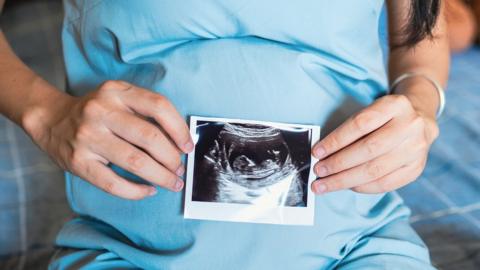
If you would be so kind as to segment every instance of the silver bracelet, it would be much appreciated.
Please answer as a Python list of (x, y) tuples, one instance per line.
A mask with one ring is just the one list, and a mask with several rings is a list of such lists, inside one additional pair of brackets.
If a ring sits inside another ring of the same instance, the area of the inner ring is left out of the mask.
[(434, 85), (435, 88), (438, 94), (439, 100), (439, 106), (436, 113), (436, 118), (438, 119), (440, 117), (444, 110), (446, 101), (443, 87), (435, 80), (429, 76), (422, 73), (410, 72), (408, 72), (401, 75), (394, 80), (390, 87), (389, 95), (390, 94), (392, 94), (396, 87), (403, 81), (409, 78), (419, 76), (425, 79)]

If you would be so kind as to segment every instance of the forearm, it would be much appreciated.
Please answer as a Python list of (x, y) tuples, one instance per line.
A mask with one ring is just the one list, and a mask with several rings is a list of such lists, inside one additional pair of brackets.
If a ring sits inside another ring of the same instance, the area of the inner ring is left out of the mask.
[[(437, 24), (434, 30), (432, 39), (426, 38), (413, 47), (393, 47), (390, 52), (389, 65), (389, 77), (391, 82), (403, 73), (410, 72), (415, 72), (425, 74), (438, 82), (445, 87), (448, 79), (449, 52), (445, 20), (442, 9)], [(427, 80), (421, 77), (416, 77), (406, 80), (397, 86), (394, 93), (407, 95), (415, 108), (430, 116), (434, 116), (438, 107), (438, 96), (433, 85)], [(406, 21), (407, 14), (405, 6), (407, 1), (401, 1), (395, 0), (389, 2), (389, 24), (391, 36), (390, 40), (391, 44), (398, 44), (401, 37), (397, 33), (401, 32), (404, 26), (402, 22)]]
[[(29, 122), (41, 122), (41, 115), (54, 104), (59, 102), (61, 97), (67, 95), (58, 90), (37, 75), (23, 63), (14, 53), (8, 44), (0, 28), (0, 113), (4, 115), (19, 125), (26, 129), (31, 133), (33, 124)], [(34, 114), (36, 117), (29, 117)], [(0, 9), (2, 3), (0, 1)]]

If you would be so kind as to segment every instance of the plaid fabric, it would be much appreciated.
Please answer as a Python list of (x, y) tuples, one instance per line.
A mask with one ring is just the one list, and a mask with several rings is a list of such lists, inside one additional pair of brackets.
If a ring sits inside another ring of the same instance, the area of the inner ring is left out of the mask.
[[(65, 196), (63, 174), (31, 141), (21, 129), (1, 116), (0, 121), (0, 269), (46, 269), (48, 262), (54, 251), (53, 242), (61, 226), (71, 215)], [(41, 1), (29, 2), (23, 1), (19, 4), (8, 7), (0, 20), (0, 25), (16, 52), (26, 63), (50, 82), (63, 89), (65, 80), (61, 55), (60, 28), (63, 17), (61, 1)]]
[[(413, 210), (412, 223), (422, 236), (430, 248), (434, 263), (441, 269), (480, 269), (480, 154), (480, 108), (480, 92), (477, 88), (480, 83), (480, 50), (476, 49), (457, 56), (453, 59), (452, 74), (447, 99), (447, 107), (444, 115), (440, 122), (441, 136), (432, 148), (428, 165), (424, 174), (418, 181), (399, 191)], [(0, 269), (45, 269), (53, 252), (53, 240), (61, 225), (72, 215), (66, 203), (62, 172), (42, 153), (36, 148), (22, 131), (4, 118), (0, 118)], [(8, 37), (13, 47), (25, 62), (48, 80), (63, 90), (64, 80), (60, 42), (60, 28), (62, 17), (61, 3), (57, 1), (34, 1), (11, 7), (0, 20), (0, 25)]]
[(427, 166), (421, 178), (414, 183), (399, 191), (402, 196), (413, 211), (412, 222), (414, 227), (428, 245), (434, 262), (440, 269), (480, 269), (480, 120), (480, 92), (478, 88), (480, 84), (480, 48), (475, 48), (462, 54), (453, 56), (449, 85), (446, 95), (447, 105), (443, 115), (439, 122), (441, 131), (441, 135), (431, 149)]

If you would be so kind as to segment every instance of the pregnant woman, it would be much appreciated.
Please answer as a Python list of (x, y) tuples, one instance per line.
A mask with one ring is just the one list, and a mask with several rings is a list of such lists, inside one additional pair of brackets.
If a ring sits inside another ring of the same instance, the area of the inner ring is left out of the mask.
[[(40, 78), (18, 60), (0, 33), (0, 112), (24, 128), (34, 141), (66, 171), (68, 200), (78, 217), (67, 223), (58, 235), (57, 244), (60, 248), (50, 264), (51, 269), (133, 269), (431, 269), (428, 251), (408, 223), (409, 211), (394, 190), (414, 180), (423, 170), (429, 147), (438, 134), (436, 115), (443, 108), (442, 87), (447, 79), (449, 61), (442, 4), (437, 0), (343, 0), (263, 1), (241, 0), (161, 0), (99, 0), (93, 1), (65, 0), (65, 17), (63, 29), (63, 46), (68, 79), (68, 94), (59, 91)], [(315, 226), (292, 226), (189, 220), (182, 217), (183, 155), (194, 148), (185, 120), (188, 115), (196, 115), (322, 125), (325, 137), (312, 148), (312, 154), (320, 158), (314, 169), (319, 178), (311, 187), (316, 194)], [(383, 15), (384, 5), (388, 14), (389, 55), (387, 72), (385, 67), (386, 55), (382, 49), (388, 31)]]

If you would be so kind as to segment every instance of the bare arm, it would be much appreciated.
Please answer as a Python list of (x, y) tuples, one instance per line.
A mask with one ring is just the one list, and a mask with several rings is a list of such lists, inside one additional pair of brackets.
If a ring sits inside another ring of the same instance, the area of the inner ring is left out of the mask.
[[(19, 125), (30, 130), (33, 128), (29, 126), (25, 126), (26, 119), (26, 112), (39, 106), (48, 106), (49, 103), (61, 100), (60, 96), (67, 96), (59, 91), (35, 74), (34, 72), (21, 62), (19, 58), (14, 54), (0, 28), (0, 113), (6, 116)], [(0, 12), (3, 8), (5, 0), (0, 0)]]
[[(428, 38), (423, 40), (414, 47), (403, 47), (395, 48), (390, 51), (389, 70), (389, 76), (391, 81), (406, 72), (418, 72), (426, 74), (439, 82), (445, 86), (447, 82), (449, 69), (449, 51), (444, 10), (444, 5), (442, 5), (442, 10), (435, 29), (434, 30), (432, 39)], [(438, 99), (437, 94), (431, 83), (422, 78), (408, 79), (397, 88), (396, 93), (407, 95), (412, 102), (414, 107), (432, 116), (434, 115), (438, 106)], [(408, 7), (410, 0), (389, 0), (388, 3), (390, 35), (391, 39), (390, 44), (398, 44), (401, 40), (402, 36), (400, 34), (405, 24), (408, 14)]]
[[(315, 172), (321, 178), (313, 184), (313, 190), (319, 194), (349, 188), (357, 192), (370, 193), (380, 193), (397, 189), (416, 179), (423, 172), (430, 146), (438, 135), (438, 129), (435, 117), (439, 98), (434, 86), (423, 77), (414, 77), (399, 83), (394, 94), (383, 97), (350, 118), (316, 145), (313, 149), (313, 154), (321, 160), (315, 165)], [(389, 76), (391, 81), (406, 72), (421, 72), (445, 85), (448, 77), (449, 53), (446, 37), (445, 22), (442, 7), (442, 13), (434, 30), (434, 39), (423, 39), (413, 47), (396, 47), (390, 51), (389, 68)], [(403, 28), (407, 20), (411, 0), (388, 0), (389, 30), (392, 44), (401, 43)]]
[[(6, 39), (0, 29), (0, 112), (25, 129), (35, 143), (63, 168), (79, 176), (107, 192), (117, 196), (129, 199), (141, 199), (155, 194), (158, 186), (174, 191), (180, 191), (184, 185), (180, 177), (185, 172), (180, 158), (181, 152), (190, 152), (194, 147), (186, 124), (174, 107), (165, 97), (122, 81), (107, 81), (96, 90), (83, 97), (73, 97), (57, 89), (41, 78), (25, 65), (14, 53), (8, 44)], [(148, 181), (149, 185), (134, 183), (116, 174), (109, 167), (110, 162)], [(146, 118), (154, 119), (162, 129), (151, 123)], [(0, 0), (0, 7), (3, 7), (5, 0)]]

